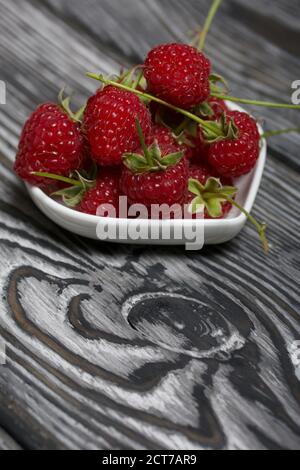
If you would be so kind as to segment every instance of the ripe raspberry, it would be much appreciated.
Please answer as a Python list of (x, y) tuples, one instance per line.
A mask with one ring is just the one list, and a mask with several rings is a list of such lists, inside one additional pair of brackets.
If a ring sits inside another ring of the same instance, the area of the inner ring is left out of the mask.
[(146, 107), (137, 96), (130, 92), (124, 91), (111, 86), (106, 86), (103, 90), (99, 90), (96, 94), (89, 99), (84, 115), (83, 128), (90, 144), (92, 157), (98, 164), (103, 166), (120, 165), (122, 156), (125, 152), (134, 152), (139, 146), (139, 139), (136, 127), (136, 119), (138, 118), (145, 136), (148, 136), (151, 126), (151, 117), (149, 112)]
[(119, 191), (119, 179), (120, 175), (119, 171), (115, 171), (110, 169), (102, 169), (96, 183), (96, 186), (88, 191), (87, 191), (80, 204), (79, 209), (81, 212), (92, 215), (97, 215), (97, 209), (101, 207), (110, 204), (115, 207), (117, 215), (118, 217), (118, 209), (120, 192)]
[(211, 109), (211, 110), (213, 114), (208, 116), (204, 114), (202, 117), (200, 112), (199, 116), (201, 117), (208, 120), (215, 121), (221, 118), (224, 113), (226, 114), (230, 111), (225, 102), (225, 101), (219, 98), (210, 96), (212, 97), (208, 97), (207, 103)]
[(238, 130), (238, 136), (234, 139), (224, 139), (215, 143), (212, 143), (209, 147), (208, 160), (218, 173), (220, 175), (231, 177), (237, 177), (249, 173), (254, 167), (259, 157), (260, 147), (260, 137), (255, 120), (249, 115), (246, 113), (235, 111), (227, 114), (228, 117), (232, 118)]
[(210, 87), (209, 78), (211, 70), (211, 65), (209, 60), (201, 53), (196, 49), (190, 46), (182, 44), (167, 44), (156, 47), (149, 53), (145, 62), (144, 74), (148, 84), (148, 90), (158, 97), (176, 106), (187, 109), (197, 105), (205, 101), (209, 97), (210, 91)]
[[(157, 141), (159, 146), (169, 145), (172, 146), (176, 146), (178, 151), (182, 151), (186, 159), (190, 160), (192, 154), (193, 148), (183, 144), (178, 145), (178, 141), (175, 136), (171, 131), (171, 130), (161, 125), (154, 125), (150, 134), (147, 140), (147, 145), (151, 145), (155, 140)], [(176, 152), (175, 147), (174, 147), (174, 151)]]
[[(130, 167), (124, 166), (122, 172), (120, 184), (121, 192), (127, 196), (129, 204), (143, 204), (149, 209), (152, 204), (167, 204), (171, 206), (174, 204), (182, 204), (186, 196), (188, 180), (188, 163), (180, 151), (180, 147), (175, 143), (164, 143), (161, 141), (158, 148), (161, 153), (161, 162), (172, 155), (177, 155), (174, 159), (174, 164), (168, 164), (165, 169), (147, 169), (143, 172), (133, 171)], [(144, 151), (140, 149), (136, 152), (135, 157), (145, 158)], [(151, 152), (152, 147), (147, 150)]]
[(42, 186), (48, 186), (52, 184), (51, 180), (33, 176), (31, 172), (42, 172), (53, 173), (63, 176), (68, 176), (71, 172), (80, 168), (85, 155), (85, 145), (84, 140), (80, 132), (80, 125), (72, 120), (62, 108), (54, 103), (47, 103), (38, 107), (25, 124), (20, 140), (18, 151), (14, 168), (19, 177), (33, 185)]
[[(203, 162), (201, 165), (191, 165), (189, 171), (189, 179), (194, 179), (199, 181), (203, 185), (205, 185), (208, 179), (212, 177), (218, 178), (216, 172), (213, 168)], [(227, 201), (222, 203), (222, 216), (219, 218), (223, 218), (231, 211), (232, 205)], [(233, 181), (229, 178), (221, 178), (222, 185), (227, 186), (233, 186)], [(185, 202), (186, 204), (190, 204), (196, 196), (188, 192)], [(205, 214), (205, 219), (211, 219), (212, 217), (208, 213), (206, 209)]]
[[(150, 133), (146, 139), (146, 145), (151, 146), (155, 140), (157, 141), (158, 145), (164, 147), (164, 146), (169, 147), (173, 151), (169, 153), (171, 153), (180, 151), (176, 140), (174, 136), (171, 131), (167, 128), (161, 125), (153, 125), (153, 126)], [(173, 149), (171, 148), (174, 147)]]
[(194, 137), (187, 135), (187, 140), (190, 144), (186, 144), (185, 154), (189, 161), (196, 164), (200, 163), (207, 161), (208, 157), (208, 151), (209, 145), (205, 143), (201, 129), (199, 128), (196, 135), (198, 136)]
[[(198, 127), (197, 132), (197, 137), (189, 135), (188, 131), (186, 132), (187, 138), (189, 145), (187, 145), (186, 154), (187, 158), (193, 163), (204, 162), (208, 160), (208, 154), (209, 146), (204, 140), (203, 133), (200, 127)], [(211, 115), (201, 113), (201, 109), (199, 109), (199, 117), (205, 120), (212, 121), (217, 121), (221, 118), (224, 113), (227, 114), (229, 110), (224, 100), (218, 99), (220, 98), (211, 97), (206, 101), (205, 105), (208, 105), (208, 111), (210, 111)], [(203, 112), (207, 110), (203, 108)]]

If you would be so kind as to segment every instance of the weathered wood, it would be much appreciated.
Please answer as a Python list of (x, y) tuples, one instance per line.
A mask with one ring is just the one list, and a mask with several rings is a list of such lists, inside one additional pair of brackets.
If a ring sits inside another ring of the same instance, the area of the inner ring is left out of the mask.
[(21, 450), (21, 448), (5, 431), (0, 428), (0, 450), (11, 450), (9, 451)]
[[(299, 295), (300, 245), (299, 239), (300, 221), (298, 155), (299, 135), (271, 141), (267, 169), (255, 210), (256, 215), (270, 222), (271, 255), (267, 258), (260, 252), (256, 234), (250, 225), (233, 243), (189, 254), (178, 248), (152, 248), (117, 246), (87, 241), (61, 230), (41, 215), (29, 199), (23, 186), (12, 173), (12, 165), (20, 129), (28, 113), (40, 101), (54, 99), (58, 89), (66, 82), (78, 92), (78, 103), (98, 86), (83, 77), (86, 70), (114, 73), (119, 65), (139, 62), (149, 47), (158, 42), (185, 38), (186, 31), (201, 23), (209, 6), (206, 1), (149, 0), (142, 2), (127, 0), (125, 9), (122, 0), (48, 1), (0, 1), (0, 79), (8, 81), (8, 104), (0, 109), (0, 249), (1, 263), (0, 334), (7, 346), (7, 364), (0, 367), (0, 425), (27, 449), (201, 449), (205, 448), (256, 449), (300, 448), (300, 395), (299, 368), (290, 349), (294, 341), (300, 339)], [(208, 41), (208, 48), (218, 71), (229, 77), (236, 92), (241, 95), (288, 99), (290, 82), (298, 78), (299, 60), (287, 38), (282, 48), (271, 28), (263, 32), (248, 14), (297, 35), (296, 12), (300, 13), (298, 2), (272, 2), (272, 10), (262, 10), (261, 3), (229, 0), (224, 3)], [(286, 127), (299, 118), (297, 112), (260, 111), (268, 120), (268, 127)]]

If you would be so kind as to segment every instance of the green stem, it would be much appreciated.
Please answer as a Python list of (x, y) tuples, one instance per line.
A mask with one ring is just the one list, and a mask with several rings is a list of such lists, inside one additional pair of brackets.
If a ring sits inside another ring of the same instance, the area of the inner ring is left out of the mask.
[(70, 184), (70, 186), (75, 186), (82, 187), (82, 183), (80, 181), (73, 179), (50, 173), (42, 172), (32, 172), (31, 174), (39, 177), (51, 179), (57, 181), (63, 182), (67, 184)]
[(300, 128), (288, 128), (286, 129), (274, 131), (270, 131), (266, 132), (263, 134), (261, 136), (262, 139), (267, 139), (271, 137), (285, 134), (290, 133), (300, 133)]
[(83, 118), (84, 113), (86, 109), (87, 104), (86, 106), (86, 104), (84, 105), (79, 109), (77, 113), (74, 114), (74, 120), (77, 122), (81, 123)]
[(96, 80), (101, 82), (106, 85), (110, 85), (123, 90), (131, 92), (149, 101), (153, 101), (174, 111), (178, 113), (183, 115), (199, 124), (202, 128), (215, 133), (217, 137), (223, 137), (224, 135), (221, 128), (214, 122), (205, 121), (197, 116), (186, 110), (179, 108), (164, 101), (154, 96), (149, 94), (132, 88), (117, 82), (107, 79), (101, 75), (91, 73), (87, 73), (88, 77)]
[(233, 199), (228, 196), (225, 194), (220, 194), (221, 198), (222, 197), (235, 207), (246, 216), (249, 221), (254, 225), (258, 232), (261, 240), (264, 251), (267, 253), (269, 252), (269, 244), (266, 235), (267, 224), (261, 224), (248, 212), (240, 205)]
[(133, 89), (137, 89), (137, 88), (139, 85), (143, 77), (144, 71), (142, 68), (134, 84), (133, 85)]
[(214, 0), (206, 20), (204, 25), (203, 30), (200, 36), (200, 40), (198, 45), (198, 49), (199, 51), (203, 51), (205, 46), (207, 36), (212, 24), (214, 18), (222, 2), (222, 0)]
[(300, 110), (300, 105), (292, 105), (281, 103), (268, 102), (245, 99), (235, 97), (212, 92), (211, 95), (212, 96), (220, 99), (237, 103), (246, 104), (263, 107), (275, 108), (294, 109)]
[(137, 117), (136, 119), (136, 125), (138, 134), (142, 149), (145, 156), (149, 165), (152, 166), (153, 164), (153, 162), (150, 153), (146, 144), (142, 129), (139, 121)]
[(185, 129), (189, 121), (188, 117), (187, 119), (186, 117), (181, 124), (176, 128), (174, 132), (176, 136), (179, 136)]

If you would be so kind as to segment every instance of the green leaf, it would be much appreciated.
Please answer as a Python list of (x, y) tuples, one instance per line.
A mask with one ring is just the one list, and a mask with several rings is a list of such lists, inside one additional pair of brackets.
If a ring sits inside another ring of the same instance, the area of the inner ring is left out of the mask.
[(205, 192), (208, 193), (215, 193), (221, 189), (222, 187), (220, 179), (212, 177), (208, 179), (205, 186)]
[(160, 161), (163, 166), (163, 167), (168, 168), (168, 167), (177, 165), (181, 160), (183, 157), (183, 152), (179, 152), (171, 154), (170, 154), (163, 158), (161, 158), (161, 161)]
[[(221, 75), (215, 74), (211, 74), (209, 78), (210, 83), (213, 90), (217, 90), (217, 89), (224, 93), (224, 90), (226, 94), (227, 93), (229, 92), (229, 86), (227, 81)], [(216, 85), (217, 83), (220, 83), (224, 86), (222, 87), (217, 87)], [(225, 87), (225, 91), (224, 89)]]
[(208, 212), (210, 216), (214, 218), (218, 218), (222, 216), (222, 201), (220, 200), (221, 199), (217, 197), (215, 198), (211, 198), (205, 201), (205, 205)]
[(76, 186), (72, 186), (72, 187), (62, 189), (55, 192), (51, 194), (51, 197), (61, 197), (65, 195), (69, 195), (70, 197), (74, 197), (77, 193), (81, 191), (82, 189)]
[(210, 177), (206, 182), (205, 186), (201, 184), (198, 180), (190, 179), (188, 187), (189, 192), (196, 195), (195, 202), (204, 204), (207, 211), (212, 218), (217, 218), (222, 216), (222, 202), (232, 198), (238, 190), (234, 187), (227, 186), (223, 187), (219, 178)]
[(91, 180), (84, 177), (80, 172), (76, 171), (75, 173), (77, 174), (79, 180), (82, 184), (83, 189), (88, 190), (86, 189), (91, 189), (95, 184), (95, 180)]
[(72, 187), (63, 189), (56, 192), (51, 195), (52, 196), (57, 197), (61, 197), (65, 205), (66, 205), (73, 208), (79, 205), (86, 191), (82, 188), (75, 186)]
[(149, 171), (149, 164), (146, 157), (142, 155), (138, 154), (131, 153), (124, 154), (122, 158), (125, 165), (130, 170), (135, 173), (141, 172), (142, 173), (148, 171)]
[(161, 151), (157, 141), (156, 139), (149, 149), (149, 151), (153, 160), (161, 161)]
[(204, 203), (203, 199), (199, 196), (200, 197), (196, 197), (191, 203), (189, 207), (189, 212), (192, 214), (196, 214), (202, 212), (203, 212), (205, 206)]
[(63, 201), (65, 205), (72, 208), (77, 207), (81, 202), (85, 194), (85, 192), (86, 191), (82, 190), (72, 198), (68, 197), (64, 195), (63, 197)]
[[(230, 139), (233, 140), (238, 138), (240, 132), (233, 119), (230, 119), (225, 126), (225, 133), (226, 139)], [(226, 121), (226, 116), (225, 119)]]
[(226, 196), (229, 197), (234, 197), (237, 193), (237, 189), (236, 187), (224, 186), (225, 187), (221, 187), (220, 192)]
[(125, 165), (133, 172), (138, 173), (142, 173), (158, 171), (163, 171), (172, 166), (175, 166), (182, 158), (184, 154), (183, 152), (178, 152), (167, 155), (163, 158), (162, 155), (161, 150), (156, 139), (150, 147), (147, 147), (143, 136), (141, 131), (139, 122), (137, 120), (137, 127), (140, 135), (141, 143), (143, 147), (143, 155), (138, 154), (134, 153), (128, 153), (124, 154), (122, 158)]
[(224, 126), (222, 121), (218, 121), (207, 121), (206, 127), (204, 129), (203, 127), (203, 132), (204, 138), (207, 143), (213, 143), (224, 139), (225, 134), (224, 133)]
[(75, 113), (71, 110), (71, 96), (69, 97), (64, 98), (65, 91), (64, 87), (60, 92), (58, 96), (58, 98), (59, 104), (62, 109), (69, 117), (71, 119), (76, 122), (81, 122), (83, 117), (84, 112), (86, 107), (86, 104), (82, 107)]
[(201, 196), (202, 198), (202, 194), (205, 188), (204, 187), (198, 180), (194, 179), (189, 179), (188, 188), (189, 192), (196, 195), (197, 196)]
[(211, 106), (208, 102), (204, 102), (202, 103), (196, 107), (195, 112), (195, 114), (200, 116), (203, 117), (210, 117), (214, 116), (214, 112)]

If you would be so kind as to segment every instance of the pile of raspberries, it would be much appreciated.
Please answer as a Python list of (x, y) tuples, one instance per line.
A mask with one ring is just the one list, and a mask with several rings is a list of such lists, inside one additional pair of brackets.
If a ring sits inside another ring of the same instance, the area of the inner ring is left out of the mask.
[[(142, 204), (149, 208), (154, 204), (182, 205), (191, 203), (196, 196), (189, 189), (190, 180), (199, 182), (200, 192), (211, 178), (219, 180), (220, 187), (233, 187), (233, 179), (248, 173), (254, 168), (260, 153), (260, 137), (257, 124), (251, 116), (244, 112), (230, 111), (224, 101), (211, 95), (213, 83), (210, 60), (195, 47), (182, 44), (166, 44), (157, 47), (150, 51), (143, 65), (122, 74), (114, 80), (109, 80), (90, 98), (81, 113), (73, 114), (67, 98), (59, 103), (48, 103), (40, 105), (26, 123), (21, 136), (14, 170), (23, 180), (56, 196), (61, 196), (77, 210), (95, 216), (99, 207), (104, 204), (111, 204), (117, 208), (120, 196), (127, 196), (129, 205)], [(230, 210), (232, 206), (224, 197), (217, 211), (206, 210), (205, 217), (223, 218)]]

